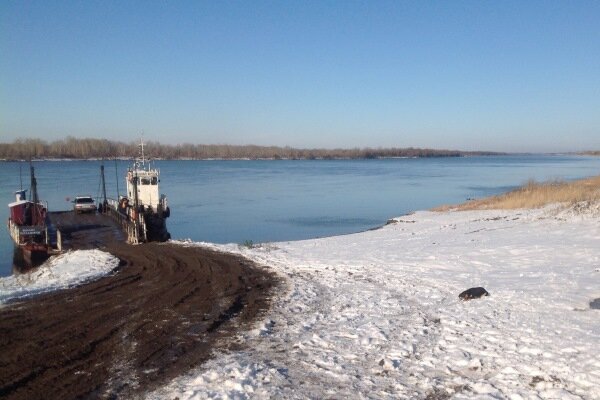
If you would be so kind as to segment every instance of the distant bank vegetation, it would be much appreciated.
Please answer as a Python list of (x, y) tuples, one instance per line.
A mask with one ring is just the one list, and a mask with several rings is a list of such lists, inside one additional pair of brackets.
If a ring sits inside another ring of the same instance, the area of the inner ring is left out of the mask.
[[(455, 157), (479, 155), (497, 155), (502, 153), (484, 152), (474, 152), (412, 148), (375, 148), (331, 149), (300, 149), (285, 147), (246, 145), (242, 146), (230, 145), (180, 144), (175, 145), (163, 144), (156, 142), (147, 142), (144, 147), (146, 156), (151, 158), (166, 159), (321, 159), (362, 159), (404, 157)], [(139, 144), (135, 142), (123, 142), (89, 138), (82, 139), (68, 137), (65, 139), (49, 142), (39, 139), (19, 139), (9, 143), (0, 143), (0, 159), (78, 159), (101, 158), (129, 158), (139, 155)]]
[(585, 152), (580, 153), (583, 155), (600, 156), (600, 151), (587, 151)]
[(561, 181), (554, 181), (539, 183), (531, 181), (519, 188), (502, 194), (481, 199), (474, 200), (458, 205), (442, 206), (434, 209), (434, 211), (441, 211), (456, 210), (460, 211), (471, 210), (539, 208), (554, 203), (559, 203), (574, 204), (582, 202), (596, 202), (600, 201), (600, 176), (599, 176), (569, 182)]

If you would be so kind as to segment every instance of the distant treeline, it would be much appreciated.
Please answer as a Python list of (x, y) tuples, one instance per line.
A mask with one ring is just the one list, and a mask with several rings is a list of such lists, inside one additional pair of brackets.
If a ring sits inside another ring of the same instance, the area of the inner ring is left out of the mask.
[[(300, 149), (285, 147), (246, 145), (242, 146), (230, 145), (181, 144), (173, 145), (163, 144), (156, 142), (146, 142), (143, 147), (147, 158), (172, 159), (328, 159), (363, 159), (405, 157), (456, 157), (478, 155), (496, 155), (502, 153), (484, 152), (474, 152), (412, 148), (363, 148), (341, 149)], [(39, 139), (18, 139), (11, 143), (0, 143), (0, 159), (79, 159), (102, 158), (133, 158), (139, 154), (139, 143), (135, 142), (128, 143), (103, 139), (66, 137), (66, 139), (49, 142)]]
[(580, 153), (583, 155), (600, 156), (600, 151), (587, 151)]

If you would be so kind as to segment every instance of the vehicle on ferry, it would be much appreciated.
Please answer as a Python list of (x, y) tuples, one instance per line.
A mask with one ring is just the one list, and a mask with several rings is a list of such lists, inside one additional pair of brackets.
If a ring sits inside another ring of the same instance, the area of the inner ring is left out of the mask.
[(73, 201), (73, 208), (76, 213), (92, 213), (96, 212), (97, 208), (94, 199), (90, 196), (77, 196)]

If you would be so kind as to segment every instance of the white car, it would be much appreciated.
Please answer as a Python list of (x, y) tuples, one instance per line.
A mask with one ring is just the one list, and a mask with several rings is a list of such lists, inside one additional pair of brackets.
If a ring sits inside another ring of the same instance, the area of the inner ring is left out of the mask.
[(74, 211), (77, 213), (92, 212), (92, 213), (96, 211), (96, 204), (91, 196), (78, 196), (73, 200), (74, 206)]

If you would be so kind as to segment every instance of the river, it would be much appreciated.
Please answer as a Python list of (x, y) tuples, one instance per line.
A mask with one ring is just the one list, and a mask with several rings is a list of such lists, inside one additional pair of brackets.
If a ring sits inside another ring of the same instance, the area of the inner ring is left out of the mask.
[[(382, 225), (390, 218), (413, 211), (495, 194), (514, 188), (529, 180), (572, 179), (600, 174), (600, 157), (561, 155), (512, 155), (478, 157), (355, 160), (259, 160), (155, 161), (161, 172), (160, 190), (168, 196), (171, 214), (167, 224), (173, 238), (222, 243), (266, 242), (296, 240), (357, 232)], [(100, 196), (100, 161), (35, 161), (34, 165), (40, 198), (47, 202), (50, 211), (71, 210), (70, 200), (77, 195)], [(8, 203), (14, 201), (13, 192), (21, 187), (29, 189), (29, 164), (14, 162), (0, 162), (0, 204), (4, 204), (4, 216), (8, 218)], [(113, 197), (124, 192), (124, 176), (129, 162), (105, 161), (108, 196)], [(11, 275), (13, 245), (6, 228), (0, 230), (0, 276)]]

